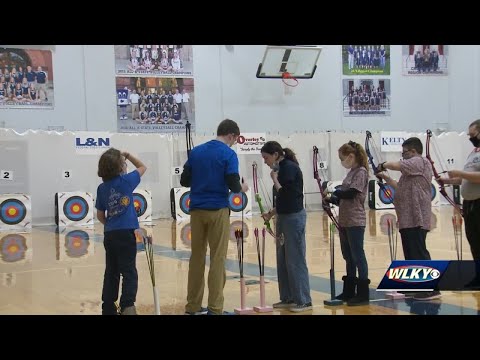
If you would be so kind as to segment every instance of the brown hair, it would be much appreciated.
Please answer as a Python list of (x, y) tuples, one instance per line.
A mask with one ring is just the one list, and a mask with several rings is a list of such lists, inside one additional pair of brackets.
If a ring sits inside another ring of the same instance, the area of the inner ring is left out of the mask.
[(362, 146), (355, 142), (351, 141), (345, 144), (344, 144), (340, 147), (338, 151), (344, 156), (347, 156), (353, 153), (355, 157), (356, 162), (361, 166), (364, 167), (369, 173), (368, 158), (366, 152)]
[(299, 163), (294, 152), (291, 149), (287, 148), (282, 148), (280, 144), (278, 142), (274, 141), (269, 141), (264, 144), (264, 145), (261, 150), (261, 152), (266, 153), (272, 155), (276, 152), (280, 155), (278, 156), (283, 156), (287, 159), (292, 161), (299, 165)]
[(480, 119), (473, 121), (469, 126), (469, 128), (473, 126), (475, 126), (476, 130), (479, 131), (480, 131)]
[(409, 150), (414, 149), (418, 154), (422, 155), (423, 153), (423, 145), (420, 139), (416, 137), (412, 137), (407, 139), (403, 142), (402, 147), (409, 149)]
[(104, 182), (108, 181), (117, 176), (121, 174), (123, 167), (124, 161), (120, 151), (114, 148), (110, 148), (102, 154), (99, 160), (98, 167), (98, 171), (97, 173), (99, 177), (101, 177)]
[(236, 136), (240, 135), (240, 130), (238, 125), (235, 121), (228, 119), (224, 119), (219, 125), (217, 129), (217, 136), (225, 136), (231, 134), (235, 135)]

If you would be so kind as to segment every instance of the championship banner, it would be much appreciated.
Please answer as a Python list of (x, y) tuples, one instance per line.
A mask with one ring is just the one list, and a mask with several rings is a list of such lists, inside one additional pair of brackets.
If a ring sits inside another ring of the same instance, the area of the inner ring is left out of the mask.
[(93, 194), (86, 192), (63, 192), (55, 194), (55, 220), (56, 224), (62, 227), (73, 226), (93, 225), (94, 219), (94, 210)]
[(31, 221), (31, 200), (29, 195), (23, 194), (0, 194), (0, 231), (30, 231), (32, 226)]
[(19, 263), (30, 262), (32, 259), (32, 243), (31, 234), (9, 233), (0, 233), (0, 257), (1, 263), (8, 264), (15, 263)]
[(464, 261), (418, 260), (396, 260), (391, 263), (377, 289), (377, 291), (436, 291), (440, 290), (453, 291), (465, 291), (480, 290), (480, 261)]
[(94, 233), (93, 229), (77, 229), (65, 228), (59, 232), (56, 237), (57, 243), (56, 245), (57, 253), (56, 259), (60, 261), (69, 261), (82, 259), (90, 256), (94, 254), (94, 250), (95, 248), (93, 239)]
[(52, 50), (23, 49), (13, 48), (0, 48), (0, 80), (0, 108), (42, 109), (54, 109), (54, 94), (53, 75), (52, 54)]

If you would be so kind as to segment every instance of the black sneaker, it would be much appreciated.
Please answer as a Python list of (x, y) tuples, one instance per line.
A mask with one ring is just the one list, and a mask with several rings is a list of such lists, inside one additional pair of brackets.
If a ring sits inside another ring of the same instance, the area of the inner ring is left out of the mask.
[(295, 305), (289, 308), (290, 311), (295, 312), (299, 312), (308, 311), (313, 309), (312, 303), (311, 302), (303, 304)]
[(442, 296), (441, 295), (440, 291), (433, 291), (429, 292), (421, 292), (416, 294), (412, 299), (425, 301), (430, 300), (438, 299)]
[(274, 308), (281, 309), (287, 309), (293, 307), (291, 306), (295, 306), (295, 303), (292, 301), (281, 301), (277, 303), (275, 303), (271, 306)]
[(206, 315), (208, 312), (208, 308), (202, 307), (201, 307), (199, 311), (191, 312), (186, 311), (185, 314), (186, 315)]
[[(235, 312), (222, 311), (224, 312), (220, 315), (236, 315)], [(208, 309), (207, 315), (219, 315), (221, 314), (217, 314), (209, 310)]]

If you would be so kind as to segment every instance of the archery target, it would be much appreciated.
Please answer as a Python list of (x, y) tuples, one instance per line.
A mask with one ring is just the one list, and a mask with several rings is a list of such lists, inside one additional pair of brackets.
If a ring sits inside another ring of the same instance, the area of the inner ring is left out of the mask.
[(91, 193), (77, 191), (79, 192), (60, 192), (55, 195), (56, 213), (57, 225), (62, 227), (71, 226), (76, 226), (93, 225), (94, 219), (94, 210), (93, 197)]
[(375, 210), (382, 209), (393, 209), (394, 207), (393, 201), (394, 197), (394, 190), (391, 186), (384, 184), (387, 192), (390, 196), (391, 200), (380, 187), (377, 180), (370, 180), (368, 187), (368, 203), (370, 208)]
[(31, 229), (31, 201), (29, 195), (19, 194), (2, 194), (0, 197), (0, 231), (23, 230)]
[(137, 189), (133, 194), (133, 202), (138, 219), (139, 222), (152, 222), (152, 196), (150, 190), (141, 190)]
[(177, 220), (184, 220), (190, 218), (190, 188), (186, 188), (182, 187), (183, 188), (174, 188), (175, 204), (175, 216)]
[(31, 239), (29, 234), (10, 233), (8, 234), (0, 234), (0, 241), (1, 261), (6, 264), (23, 262), (31, 260), (32, 256), (32, 250)]
[(57, 241), (57, 260), (61, 261), (82, 259), (94, 254), (93, 231), (89, 229), (65, 229), (58, 234)]
[(440, 195), (439, 186), (436, 180), (432, 180), (431, 187), (431, 192), (432, 206), (440, 206), (441, 202), (440, 201)]
[(252, 205), (250, 200), (251, 196), (251, 191), (249, 190), (245, 193), (241, 192), (237, 193), (230, 192), (228, 199), (229, 207), (231, 211), (230, 216), (233, 217), (241, 217), (243, 212), (243, 216), (252, 216)]

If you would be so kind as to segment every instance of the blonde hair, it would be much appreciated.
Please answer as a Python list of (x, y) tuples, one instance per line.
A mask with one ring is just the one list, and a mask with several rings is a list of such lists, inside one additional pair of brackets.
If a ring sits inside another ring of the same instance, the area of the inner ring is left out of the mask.
[(344, 156), (347, 156), (351, 154), (354, 154), (356, 162), (361, 166), (364, 167), (369, 173), (368, 158), (366, 152), (362, 146), (355, 142), (351, 141), (349, 142), (344, 144), (339, 148), (338, 152)]

